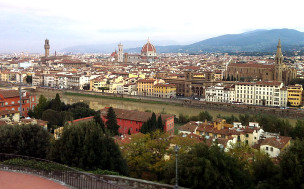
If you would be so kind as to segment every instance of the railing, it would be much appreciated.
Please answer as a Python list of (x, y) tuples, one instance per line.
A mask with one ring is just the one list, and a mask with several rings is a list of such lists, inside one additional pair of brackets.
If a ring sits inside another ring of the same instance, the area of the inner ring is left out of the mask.
[[(21, 172), (37, 175), (55, 180), (61, 182), (74, 188), (85, 189), (123, 189), (123, 187), (116, 185), (97, 177), (92, 174), (82, 172), (64, 165), (51, 161), (32, 157), (17, 155), (10, 154), (0, 153), (0, 170), (16, 171)], [(38, 163), (50, 163), (61, 168), (56, 169), (42, 169), (19, 165), (11, 165), (3, 163), (3, 161), (10, 160), (12, 159), (34, 160)]]

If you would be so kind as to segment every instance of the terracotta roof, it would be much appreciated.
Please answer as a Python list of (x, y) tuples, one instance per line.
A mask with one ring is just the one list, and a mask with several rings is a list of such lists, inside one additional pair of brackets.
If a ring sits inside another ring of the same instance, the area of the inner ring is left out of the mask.
[(19, 113), (19, 111), (15, 110), (0, 110), (0, 116), (5, 115), (16, 113)]
[(147, 52), (151, 51), (156, 52), (156, 50), (154, 46), (148, 41), (142, 48), (141, 53)]
[(8, 98), (17, 97), (19, 96), (19, 91), (17, 90), (0, 90), (0, 96), (1, 94), (4, 98)]
[(268, 145), (276, 148), (281, 149), (291, 140), (291, 137), (281, 136), (277, 136), (279, 137), (273, 137), (267, 138), (263, 140), (262, 141), (260, 145), (262, 146), (263, 145)]
[(257, 64), (246, 64), (236, 63), (232, 63), (227, 67), (237, 67), (250, 68), (254, 67), (259, 68), (264, 68), (273, 69), (274, 67), (274, 65)]
[[(145, 112), (134, 110), (127, 110), (123, 109), (113, 108), (117, 118), (120, 119), (130, 120), (134, 121), (145, 122), (152, 116), (152, 112)], [(165, 114), (161, 114), (161, 115), (163, 122), (169, 118), (174, 117), (174, 115)], [(106, 117), (109, 108), (103, 108), (105, 109), (101, 109), (101, 116)], [(159, 115), (160, 114), (156, 114), (157, 119)]]
[(191, 121), (187, 123), (186, 124), (179, 127), (178, 130), (180, 131), (182, 131), (193, 132), (191, 133), (195, 132), (198, 127), (198, 125), (195, 121)]

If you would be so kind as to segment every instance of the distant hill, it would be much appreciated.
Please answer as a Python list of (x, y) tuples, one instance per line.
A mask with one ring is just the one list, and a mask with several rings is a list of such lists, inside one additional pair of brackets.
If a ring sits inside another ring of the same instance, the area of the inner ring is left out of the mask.
[(270, 52), (275, 50), (279, 39), (281, 39), (282, 45), (282, 50), (288, 51), (303, 47), (304, 47), (304, 33), (296, 30), (290, 29), (274, 29), (272, 30), (257, 30), (243, 33), (239, 34), (235, 34), (225, 35), (208, 39), (189, 45), (185, 46), (177, 51), (190, 52), (214, 52), (218, 51), (223, 52), (235, 52), (239, 51), (252, 52)]
[[(113, 43), (109, 44), (97, 44), (81, 45), (68, 47), (61, 50), (59, 51), (67, 53), (69, 52), (76, 53), (110, 53), (118, 49), (118, 43)], [(137, 47), (141, 49), (142, 46), (148, 42), (145, 40), (141, 40), (139, 41), (121, 41), (121, 42), (123, 45), (124, 49), (128, 49), (135, 48)], [(162, 41), (153, 41), (153, 44), (162, 45), (171, 45), (177, 44), (177, 42), (166, 40)]]
[[(304, 50), (304, 32), (300, 32), (296, 30), (290, 29), (273, 29), (271, 30), (256, 30), (243, 33), (239, 34), (229, 34), (211, 38), (204, 40), (188, 45), (177, 45), (177, 43), (172, 41), (166, 41), (152, 42), (155, 46), (158, 53), (175, 53), (179, 52), (192, 53), (219, 52), (229, 52), (233, 53), (238, 52), (275, 52), (277, 44), (279, 39), (281, 39), (282, 47), (282, 51), (287, 51)], [(84, 45), (71, 47), (63, 49), (61, 52), (88, 53), (109, 53), (114, 51), (117, 47), (117, 42), (112, 44)], [(124, 46), (124, 52), (135, 53), (139, 53), (142, 47), (147, 41), (121, 41)]]

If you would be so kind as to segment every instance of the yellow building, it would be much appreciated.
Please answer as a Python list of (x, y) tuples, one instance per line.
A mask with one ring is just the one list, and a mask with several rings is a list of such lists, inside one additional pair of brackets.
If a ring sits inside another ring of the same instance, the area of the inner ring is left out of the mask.
[(93, 91), (99, 92), (103, 91), (101, 90), (102, 88), (104, 92), (106, 92), (105, 89), (107, 89), (109, 87), (107, 83), (107, 80), (105, 78), (97, 77), (99, 78), (92, 79), (90, 82), (90, 90)]
[(173, 84), (162, 84), (158, 83), (160, 84), (155, 84), (154, 87), (154, 95), (155, 97), (166, 98), (171, 98), (176, 97), (176, 86)]
[(154, 86), (157, 82), (157, 80), (153, 79), (140, 79), (139, 81), (138, 79), (137, 86), (137, 93), (138, 95), (147, 96), (153, 96), (154, 88)]
[(129, 76), (127, 77), (132, 78), (140, 78), (145, 79), (145, 74), (135, 74), (129, 73)]
[(291, 106), (301, 106), (302, 100), (302, 92), (303, 90), (302, 85), (298, 84), (294, 84), (296, 85), (289, 85), (287, 89), (288, 91), (288, 102), (289, 102)]

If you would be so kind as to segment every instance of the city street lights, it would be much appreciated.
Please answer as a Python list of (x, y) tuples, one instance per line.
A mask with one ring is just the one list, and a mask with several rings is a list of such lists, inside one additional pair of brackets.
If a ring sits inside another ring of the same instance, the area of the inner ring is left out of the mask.
[(175, 146), (176, 160), (176, 182), (175, 189), (178, 189), (178, 152), (180, 148), (179, 149), (178, 145)]

